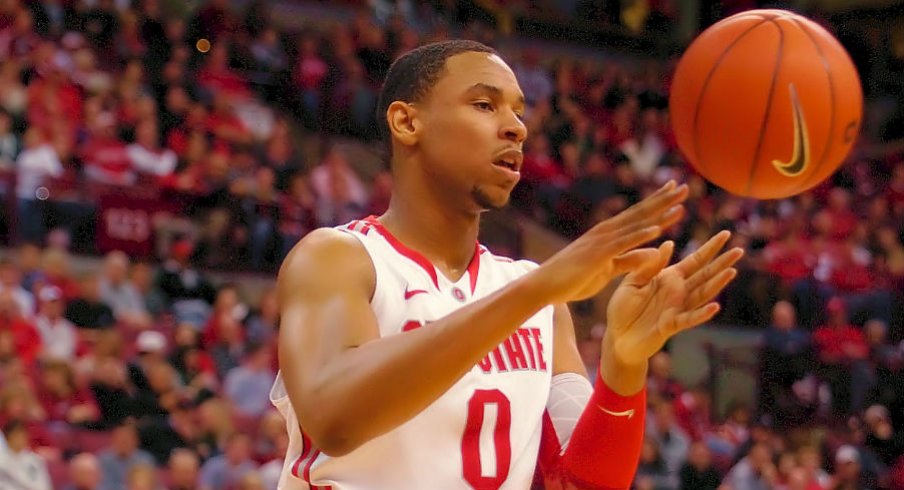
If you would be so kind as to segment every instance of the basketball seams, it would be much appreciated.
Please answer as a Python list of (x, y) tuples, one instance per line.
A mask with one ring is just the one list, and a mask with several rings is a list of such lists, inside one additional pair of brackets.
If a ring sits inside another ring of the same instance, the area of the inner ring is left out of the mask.
[(748, 34), (760, 26), (769, 21), (760, 17), (761, 21), (751, 26), (734, 39), (725, 49), (715, 61), (706, 77), (697, 97), (694, 112), (692, 137), (693, 145), (692, 152), (696, 159), (697, 165), (699, 165), (701, 173), (705, 173), (706, 165), (704, 159), (699, 152), (700, 147), (699, 142), (699, 117), (701, 109), (709, 84), (723, 61), (734, 47)]
[(745, 190), (745, 195), (751, 195), (751, 190), (755, 177), (757, 168), (761, 153), (766, 130), (771, 112), (772, 102), (774, 95), (783, 56), (784, 33), (782, 27), (771, 18), (767, 21), (777, 27), (779, 34), (779, 41), (775, 65), (772, 75), (772, 80), (766, 102), (765, 113), (762, 120), (749, 176)]
[(789, 17), (796, 27), (802, 31), (812, 43), (818, 54), (822, 62), (828, 81), (830, 96), (830, 119), (828, 140), (824, 146), (822, 155), (814, 166), (807, 179), (803, 179), (800, 185), (795, 188), (796, 193), (810, 188), (814, 184), (809, 181), (814, 177), (819, 175), (819, 170), (824, 162), (832, 146), (835, 133), (836, 102), (835, 99), (835, 86), (829, 62), (824, 53), (821, 47), (809, 30), (804, 28), (803, 24), (793, 17)]

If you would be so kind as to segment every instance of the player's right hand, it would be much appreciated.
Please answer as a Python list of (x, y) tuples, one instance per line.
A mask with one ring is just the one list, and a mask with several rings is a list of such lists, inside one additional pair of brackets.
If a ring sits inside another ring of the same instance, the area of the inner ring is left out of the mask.
[(544, 293), (544, 300), (552, 305), (585, 299), (596, 294), (614, 278), (630, 271), (644, 263), (650, 254), (658, 254), (657, 249), (633, 249), (660, 236), (664, 229), (678, 222), (684, 214), (683, 201), (687, 198), (688, 190), (686, 185), (677, 186), (674, 181), (670, 181), (654, 194), (615, 216), (596, 225), (533, 271), (533, 279)]

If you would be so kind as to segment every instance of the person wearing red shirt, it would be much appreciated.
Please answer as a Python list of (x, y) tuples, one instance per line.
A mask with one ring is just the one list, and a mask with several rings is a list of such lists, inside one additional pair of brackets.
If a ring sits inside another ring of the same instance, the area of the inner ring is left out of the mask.
[(88, 179), (100, 183), (118, 185), (130, 185), (135, 183), (137, 177), (130, 160), (127, 145), (116, 137), (115, 120), (111, 115), (103, 114), (98, 116), (95, 122), (92, 135), (82, 150), (83, 169)]
[(54, 360), (46, 363), (42, 366), (38, 398), (46, 414), (46, 421), (51, 422), (67, 423), (74, 425), (81, 425), (95, 421), (99, 418), (99, 412), (95, 401), (90, 392), (76, 387), (72, 370), (66, 361)]
[(24, 317), (10, 291), (4, 289), (0, 294), (0, 334), (11, 334), (12, 340), (17, 357), (27, 366), (32, 365), (41, 349), (41, 340), (37, 330), (33, 324)]
[(821, 376), (830, 384), (833, 398), (832, 404), (834, 411), (845, 414), (852, 408), (852, 384), (857, 379), (855, 373), (867, 358), (869, 351), (863, 332), (849, 323), (844, 302), (836, 296), (827, 303), (828, 323), (813, 332), (813, 341), (820, 365)]

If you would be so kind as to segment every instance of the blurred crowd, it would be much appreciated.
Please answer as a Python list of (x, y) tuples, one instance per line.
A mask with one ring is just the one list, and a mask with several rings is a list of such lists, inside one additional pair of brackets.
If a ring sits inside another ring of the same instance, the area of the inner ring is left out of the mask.
[[(233, 284), (214, 284), (204, 272), (211, 269), (272, 271), (298, 239), (317, 226), (331, 226), (385, 210), (391, 190), (391, 175), (376, 167), (363, 178), (341, 145), (323, 144), (313, 158), (298, 142), (298, 134), (352, 137), (375, 146), (375, 109), (380, 82), (395, 56), (425, 42), (463, 35), (495, 45), (499, 34), (453, 1), (406, 11), (411, 2), (374, 2), (342, 25), (287, 34), (270, 23), (262, 1), (239, 13), (225, 0), (210, 0), (187, 18), (166, 15), (157, 0), (15, 0), (0, 2), (0, 189), (6, 201), (0, 227), (16, 254), (0, 263), (0, 486), (8, 479), (25, 488), (109, 489), (274, 488), (286, 441), (281, 419), (266, 400), (275, 372), (276, 305), (271, 291), (249, 306)], [(763, 333), (759, 406), (734, 408), (721, 418), (711, 409), (711, 386), (682, 387), (671, 378), (667, 352), (651, 363), (649, 424), (637, 489), (807, 489), (904, 488), (902, 454), (904, 335), (901, 316), (904, 285), (904, 151), (888, 142), (904, 138), (904, 125), (891, 123), (879, 134), (865, 134), (849, 162), (825, 185), (790, 200), (759, 202), (727, 196), (694, 173), (677, 151), (666, 108), (673, 62), (562, 57), (534, 44), (501, 50), (516, 72), (529, 106), (526, 121), (531, 133), (513, 206), (524, 215), (569, 238), (636, 201), (670, 177), (690, 183), (689, 218), (670, 234), (685, 255), (718, 229), (735, 230), (734, 243), (748, 250), (740, 275), (722, 299), (720, 322), (759, 327)], [(120, 215), (115, 224), (130, 231), (150, 225), (157, 241), (144, 262), (118, 251), (107, 253), (97, 274), (73, 275), (68, 253), (109, 251), (97, 239), (98, 221), (110, 196), (181, 203), (163, 219), (137, 224)], [(642, 17), (652, 24), (674, 15), (673, 2), (658, 1)], [(571, 2), (573, 8), (609, 8), (599, 2)]]

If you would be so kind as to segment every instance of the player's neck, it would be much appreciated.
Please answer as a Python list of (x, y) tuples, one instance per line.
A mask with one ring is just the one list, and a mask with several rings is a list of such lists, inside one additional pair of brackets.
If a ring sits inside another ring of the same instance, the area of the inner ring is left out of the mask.
[(392, 196), (388, 210), (380, 219), (389, 231), (407, 246), (421, 253), (427, 258), (447, 277), (454, 280), (463, 275), (473, 257), (479, 229), (479, 214), (469, 214), (442, 204), (436, 200), (436, 196), (419, 195), (407, 196), (397, 193)]

